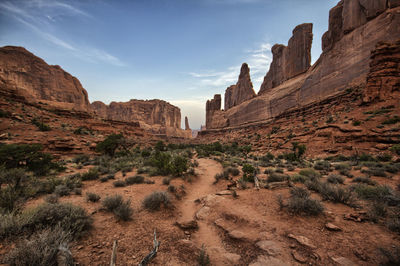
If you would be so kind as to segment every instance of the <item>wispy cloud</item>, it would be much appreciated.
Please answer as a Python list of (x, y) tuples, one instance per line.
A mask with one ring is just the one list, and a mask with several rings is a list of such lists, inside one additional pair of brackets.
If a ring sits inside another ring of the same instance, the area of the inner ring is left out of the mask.
[(64, 17), (66, 16), (92, 18), (92, 16), (86, 12), (72, 5), (60, 1), (40, 0), (19, 0), (21, 1), (8, 2), (10, 1), (0, 3), (0, 13), (4, 13), (32, 30), (38, 35), (45, 40), (60, 48), (67, 50), (75, 56), (86, 61), (93, 62), (102, 62), (116, 66), (125, 66), (127, 65), (118, 58), (99, 48), (84, 46), (72, 43), (64, 40), (51, 33), (55, 31), (61, 31), (54, 25), (57, 21), (56, 17)]
[[(263, 43), (254, 49), (245, 51), (244, 59), (243, 62), (247, 62), (250, 68), (251, 76), (255, 90), (259, 88), (272, 60), (271, 49), (271, 44), (267, 43)], [(201, 85), (210, 87), (219, 88), (219, 89), (228, 87), (230, 85), (235, 84), (239, 75), (240, 71), (241, 64), (237, 64), (239, 65), (232, 66), (222, 71), (206, 71), (202, 73), (192, 72), (187, 73), (191, 76), (195, 78), (199, 78)]]

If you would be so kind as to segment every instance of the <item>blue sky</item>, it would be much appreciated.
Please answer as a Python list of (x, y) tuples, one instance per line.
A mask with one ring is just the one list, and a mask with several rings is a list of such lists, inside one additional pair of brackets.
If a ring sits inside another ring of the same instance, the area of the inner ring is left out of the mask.
[(307, 0), (116, 0), (70, 0), (0, 0), (0, 46), (10, 45), (23, 46), (50, 64), (56, 64), (79, 79), (89, 94), (90, 101), (100, 100), (106, 103), (113, 101), (127, 101), (131, 99), (164, 99), (181, 108), (182, 118), (187, 115), (192, 128), (199, 128), (205, 119), (205, 101), (217, 93), (223, 94), (227, 86), (235, 83), (239, 74), (241, 64), (245, 61), (249, 64), (255, 91), (258, 92), (261, 82), (269, 67), (272, 57), (270, 51), (271, 46), (276, 43), (286, 44), (295, 26), (309, 21), (314, 24), (314, 38), (312, 52), (313, 63), (321, 54), (321, 36), (327, 30), (329, 9), (336, 5), (337, 1)]

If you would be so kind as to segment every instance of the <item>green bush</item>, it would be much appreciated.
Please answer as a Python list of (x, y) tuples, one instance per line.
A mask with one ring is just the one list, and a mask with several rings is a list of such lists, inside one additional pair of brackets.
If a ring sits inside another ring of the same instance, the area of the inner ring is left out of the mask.
[(289, 176), (284, 174), (274, 172), (270, 174), (269, 173), (267, 180), (269, 182), (281, 182), (287, 180), (288, 180)]
[(390, 187), (388, 186), (383, 185), (377, 186), (372, 186), (364, 184), (358, 184), (353, 187), (353, 188), (356, 193), (360, 198), (370, 200), (381, 201), (385, 201), (387, 197), (388, 196), (392, 195), (392, 191)]
[(233, 176), (238, 176), (240, 173), (239, 169), (234, 167), (230, 167), (228, 168), (227, 169), (228, 173), (232, 175)]
[(170, 199), (169, 195), (165, 192), (156, 191), (145, 197), (142, 203), (143, 207), (148, 210), (153, 211), (159, 210), (162, 205), (165, 207), (169, 207), (170, 205)]
[(321, 170), (330, 171), (330, 167), (331, 165), (329, 161), (322, 160), (324, 161), (317, 161), (314, 165), (314, 169), (319, 170)]
[(113, 210), (114, 215), (120, 220), (127, 221), (132, 219), (133, 211), (133, 210), (130, 206), (130, 200), (126, 200), (128, 201), (123, 201), (120, 205)]
[(48, 125), (40, 121), (36, 118), (35, 118), (31, 120), (32, 124), (36, 126), (37, 126), (37, 128), (41, 131), (50, 131), (51, 129), (52, 128)]
[(127, 185), (125, 181), (123, 180), (118, 180), (113, 182), (114, 187), (125, 187)]
[(97, 168), (94, 167), (90, 169), (89, 168), (88, 172), (82, 174), (81, 177), (81, 178), (83, 181), (94, 180), (98, 179), (100, 174), (99, 173)]
[(115, 153), (118, 148), (123, 147), (125, 143), (125, 139), (123, 135), (121, 134), (112, 134), (108, 136), (107, 136), (104, 141), (101, 142), (96, 145), (96, 151), (110, 156), (114, 156)]
[(386, 174), (384, 169), (382, 168), (370, 167), (372, 168), (366, 169), (362, 169), (361, 172), (366, 174), (368, 175), (382, 177), (387, 177), (387, 174)]
[(319, 179), (321, 176), (321, 174), (313, 169), (311, 168), (307, 168), (305, 169), (301, 169), (299, 173), (299, 174), (309, 178), (310, 179)]
[(88, 192), (86, 194), (86, 200), (90, 202), (98, 202), (101, 198), (100, 196), (94, 193)]
[(128, 185), (136, 184), (140, 184), (144, 183), (144, 177), (140, 175), (134, 175), (136, 176), (128, 177), (125, 179), (125, 183)]
[(54, 193), (60, 197), (64, 196), (68, 196), (69, 195), (71, 190), (66, 185), (62, 184), (63, 185), (59, 185), (55, 187)]
[(175, 156), (174, 156), (171, 163), (171, 174), (173, 174), (175, 176), (180, 176), (188, 170), (188, 164), (189, 162), (187, 158), (179, 155)]
[(304, 183), (308, 180), (310, 180), (307, 177), (299, 174), (295, 174), (291, 176), (290, 179), (292, 182), (297, 183)]
[(377, 182), (368, 177), (358, 177), (354, 179), (353, 180), (352, 182), (358, 183), (362, 183), (373, 186), (377, 185)]
[(396, 154), (399, 155), (400, 155), (400, 144), (395, 144), (390, 148), (390, 152), (391, 151)]
[(1, 165), (8, 169), (13, 168), (24, 168), (35, 173), (35, 174), (39, 176), (47, 174), (51, 169), (62, 170), (58, 164), (52, 162), (53, 157), (49, 154), (42, 152), (42, 146), (38, 144), (29, 145), (27, 144), (0, 144), (0, 165)]

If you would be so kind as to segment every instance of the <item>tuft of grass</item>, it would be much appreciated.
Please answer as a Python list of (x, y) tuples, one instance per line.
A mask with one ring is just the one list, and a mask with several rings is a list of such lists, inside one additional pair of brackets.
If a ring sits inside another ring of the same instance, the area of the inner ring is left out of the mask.
[(169, 177), (164, 177), (162, 181), (162, 184), (165, 185), (169, 185), (171, 180)]
[(204, 244), (203, 244), (197, 259), (197, 262), (199, 266), (207, 266), (211, 265), (209, 256), (206, 251)]
[(388, 196), (392, 195), (392, 191), (390, 187), (385, 185), (373, 186), (368, 185), (364, 184), (358, 184), (354, 186), (353, 185), (353, 189), (358, 196), (362, 199), (380, 201), (385, 201)]
[(169, 207), (170, 205), (171, 204), (169, 195), (166, 192), (156, 191), (146, 196), (143, 201), (142, 204), (144, 208), (151, 211), (155, 211), (159, 210), (162, 205), (165, 207)]
[(63, 184), (56, 186), (54, 192), (54, 193), (60, 197), (64, 196), (68, 196), (69, 195), (71, 191), (70, 188)]
[(288, 175), (274, 172), (274, 173), (269, 174), (267, 180), (267, 182), (281, 182), (289, 179), (289, 176)]
[(328, 183), (321, 183), (319, 190), (319, 192), (324, 200), (328, 200), (337, 203), (341, 203), (346, 205), (353, 206), (355, 205), (355, 199), (353, 194), (351, 190), (350, 189), (341, 187), (337, 185), (333, 185)]
[(322, 161), (317, 161), (314, 165), (314, 169), (319, 170), (321, 170), (330, 171), (331, 165), (329, 161), (321, 160)]
[(307, 177), (310, 179), (319, 179), (321, 176), (321, 174), (313, 169), (311, 168), (308, 168), (300, 170), (299, 174)]
[(81, 177), (82, 181), (93, 180), (95, 180), (99, 178), (99, 173), (97, 168), (92, 168), (88, 170), (88, 172), (82, 174)]
[(351, 182), (360, 183), (361, 183), (373, 186), (377, 185), (377, 182), (368, 177), (358, 177), (352, 180), (354, 181)]
[(107, 210), (107, 211), (112, 212), (121, 205), (122, 205), (123, 201), (123, 199), (121, 195), (114, 195), (110, 196), (107, 196), (102, 202), (103, 207)]

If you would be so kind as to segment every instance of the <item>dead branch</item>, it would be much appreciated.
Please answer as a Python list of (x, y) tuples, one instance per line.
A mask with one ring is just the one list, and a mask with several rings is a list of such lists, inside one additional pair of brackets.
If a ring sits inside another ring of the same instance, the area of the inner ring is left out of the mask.
[(116, 259), (117, 245), (117, 241), (116, 239), (113, 243), (113, 246), (111, 259), (110, 266), (115, 266), (116, 264)]
[(145, 257), (142, 260), (139, 265), (140, 266), (144, 266), (148, 265), (148, 264), (152, 259), (156, 257), (160, 243), (161, 242), (157, 241), (156, 230), (154, 230), (153, 250)]

